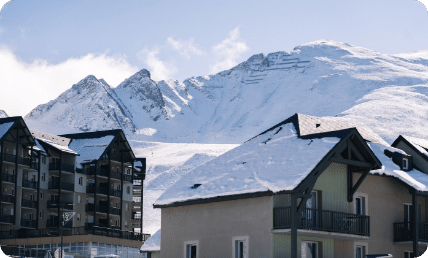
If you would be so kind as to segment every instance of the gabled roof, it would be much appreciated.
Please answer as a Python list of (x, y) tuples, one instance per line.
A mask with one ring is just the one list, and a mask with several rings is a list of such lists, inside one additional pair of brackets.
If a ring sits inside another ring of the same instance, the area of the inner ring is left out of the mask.
[(406, 144), (411, 148), (423, 158), (428, 161), (428, 140), (407, 136), (401, 135), (393, 142), (392, 146), (395, 147), (402, 141)]
[[(190, 204), (196, 200), (219, 198), (230, 196), (243, 196), (247, 194), (251, 194), (260, 196), (287, 191), (292, 191), (298, 188), (302, 182), (311, 174), (315, 174), (319, 171), (324, 171), (326, 164), (330, 164), (329, 159), (336, 155), (343, 143), (347, 144), (348, 140), (360, 141), (364, 151), (368, 153), (366, 157), (374, 168), (380, 168), (380, 162), (371, 151), (355, 128), (334, 127), (335, 131), (326, 131), (327, 123), (322, 120), (311, 119), (311, 117), (297, 114), (253, 138), (241, 145), (195, 169), (184, 176), (164, 193), (155, 203), (155, 207), (166, 207)], [(326, 125), (320, 130), (310, 130), (310, 125), (317, 129), (319, 121)]]
[(30, 132), (25, 122), (22, 117), (18, 116), (16, 117), (12, 117), (0, 118), (0, 141), (4, 139), (9, 133), (12, 128), (16, 125), (19, 124), (26, 134), (25, 138), (28, 140), (29, 145), (35, 145), (35, 142), (33, 137), (32, 137)]
[(37, 142), (37, 147), (41, 147), (44, 152), (47, 153), (46, 149), (52, 148), (60, 152), (66, 153), (74, 155), (79, 155), (68, 147), (70, 140), (71, 139), (63, 137), (42, 132), (34, 131), (35, 130), (30, 130), (31, 134), (36, 138)]
[(124, 142), (133, 158), (135, 157), (129, 144), (126, 139), (126, 137), (122, 130), (118, 129), (114, 130), (111, 130), (70, 134), (60, 135), (63, 137), (70, 138), (71, 141), (68, 147), (72, 150), (80, 154), (76, 159), (78, 168), (85, 163), (89, 163), (96, 160), (100, 159), (107, 149), (112, 143), (116, 137), (122, 137), (126, 140)]

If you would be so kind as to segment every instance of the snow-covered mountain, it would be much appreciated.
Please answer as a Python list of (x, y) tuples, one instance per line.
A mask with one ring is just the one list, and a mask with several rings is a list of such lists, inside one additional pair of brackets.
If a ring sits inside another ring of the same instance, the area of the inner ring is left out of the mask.
[(57, 133), (99, 130), (114, 128), (123, 128), (131, 138), (143, 140), (166, 142), (233, 143), (240, 143), (296, 112), (318, 116), (337, 116), (341, 119), (360, 123), (370, 126), (390, 143), (399, 134), (405, 134), (417, 137), (428, 138), (428, 131), (419, 130), (428, 125), (428, 51), (397, 55), (389, 55), (335, 41), (317, 41), (299, 46), (290, 52), (281, 52), (254, 55), (244, 62), (228, 70), (214, 75), (193, 77), (182, 82), (170, 80), (156, 82), (151, 79), (149, 71), (144, 69), (127, 79), (116, 88), (110, 88), (107, 83), (92, 76), (87, 77), (49, 103), (38, 106), (24, 118), (33, 129)]
[(0, 110), (0, 118), (3, 118), (8, 117), (8, 116), (4, 110)]
[(226, 71), (213, 75), (188, 78), (182, 82), (174, 80), (152, 81), (149, 71), (143, 69), (123, 82), (117, 88), (112, 88), (103, 80), (88, 76), (51, 102), (38, 106), (24, 118), (31, 129), (57, 134), (118, 128), (124, 129), (137, 157), (147, 157), (147, 175), (144, 185), (144, 227), (146, 233), (154, 233), (160, 228), (160, 211), (151, 207), (158, 197), (188, 172), (249, 139), (295, 113), (330, 117), (355, 124), (367, 125), (390, 143), (400, 134), (428, 139), (428, 73), (428, 51), (396, 55), (389, 55), (335, 41), (317, 41), (296, 47), (293, 51), (254, 55), (246, 61)]

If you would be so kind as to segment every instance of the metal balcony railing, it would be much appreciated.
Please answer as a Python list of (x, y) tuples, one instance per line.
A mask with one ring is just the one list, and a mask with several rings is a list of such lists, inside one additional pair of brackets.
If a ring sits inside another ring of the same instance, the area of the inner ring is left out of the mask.
[(1, 200), (2, 202), (13, 203), (15, 202), (15, 196), (13, 195), (4, 195), (6, 194), (2, 195)]
[(38, 182), (30, 180), (23, 180), (22, 183), (22, 187), (28, 188), (37, 189)]
[(37, 207), (37, 201), (33, 200), (23, 199), (21, 201), (21, 206), (23, 207), (36, 209)]
[[(401, 222), (399, 223), (395, 223), (393, 224), (394, 230), (394, 242), (408, 241), (412, 241), (413, 240), (413, 236), (412, 223), (410, 222)], [(428, 223), (418, 223), (418, 240), (421, 241), (428, 241)]]
[(25, 219), (21, 219), (21, 227), (34, 228), (36, 228), (36, 220)]
[(16, 155), (8, 154), (4, 153), (6, 154), (3, 154), (3, 160), (7, 162), (15, 163), (16, 161)]
[(14, 175), (7, 174), (3, 173), (5, 174), (1, 174), (2, 181), (5, 182), (15, 183), (16, 180), (16, 176)]
[(33, 169), (37, 170), (39, 166), (39, 163), (37, 162), (31, 162), (30, 168), (31, 167)]
[[(340, 212), (306, 208), (303, 211), (297, 224), (298, 229), (316, 230), (320, 231), (333, 232), (366, 236), (370, 236), (370, 218), (369, 216), (346, 213)], [(279, 208), (274, 208), (273, 213), (273, 229), (284, 229), (291, 228), (291, 207), (283, 207)]]
[(31, 160), (29, 157), (22, 157), (18, 156), (18, 164), (21, 164), (26, 166), (30, 166)]
[(141, 213), (132, 213), (132, 219), (135, 220), (141, 220), (141, 216), (142, 218)]
[(121, 190), (110, 189), (109, 194), (110, 192), (110, 196), (119, 197), (121, 197)]
[(50, 163), (49, 166), (49, 170), (52, 171), (59, 170), (61, 167), (61, 171), (69, 172), (74, 173), (75, 171), (75, 167), (74, 165), (66, 164), (55, 163)]
[(7, 215), (1, 214), (0, 217), (0, 222), (5, 223), (9, 223), (13, 224), (15, 220), (15, 216), (13, 215)]
[(52, 181), (48, 183), (48, 188), (51, 189), (58, 189), (70, 191), (74, 191), (74, 184), (70, 183), (66, 183), (62, 182), (61, 183), (57, 182), (52, 182)]

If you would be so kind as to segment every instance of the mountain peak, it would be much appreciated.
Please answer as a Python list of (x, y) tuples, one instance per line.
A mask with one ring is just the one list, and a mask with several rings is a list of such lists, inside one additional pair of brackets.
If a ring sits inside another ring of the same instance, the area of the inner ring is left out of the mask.
[(148, 70), (144, 69), (143, 69), (136, 73), (137, 76), (137, 74), (141, 76), (142, 77), (146, 77), (151, 78), (150, 72)]

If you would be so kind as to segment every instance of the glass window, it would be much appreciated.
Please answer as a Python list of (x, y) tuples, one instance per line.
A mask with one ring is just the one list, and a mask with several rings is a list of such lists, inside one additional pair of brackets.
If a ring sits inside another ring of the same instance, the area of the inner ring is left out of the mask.
[(187, 245), (186, 248), (186, 258), (196, 258), (197, 256), (197, 246), (195, 245)]
[(404, 258), (414, 258), (413, 253), (412, 251), (404, 251)]
[(356, 258), (364, 258), (366, 257), (365, 254), (366, 256), (365, 251), (365, 246), (356, 246)]
[(302, 241), (301, 248), (301, 257), (304, 258), (318, 258), (318, 243), (316, 242), (310, 242)]
[(404, 170), (408, 170), (409, 168), (408, 163), (408, 159), (407, 158), (403, 158), (402, 163), (403, 161), (402, 165), (402, 169)]

